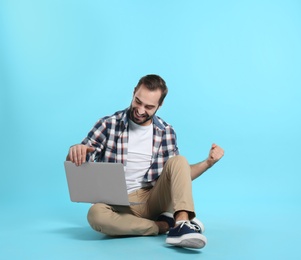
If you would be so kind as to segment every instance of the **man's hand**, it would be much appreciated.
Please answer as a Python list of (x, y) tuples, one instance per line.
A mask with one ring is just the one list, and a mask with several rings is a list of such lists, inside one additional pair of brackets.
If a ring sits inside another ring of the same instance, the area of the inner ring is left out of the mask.
[(206, 161), (209, 167), (211, 167), (218, 161), (222, 158), (224, 154), (224, 150), (222, 148), (215, 144), (212, 144), (212, 146), (210, 150), (209, 155)]
[(86, 162), (86, 157), (87, 153), (94, 152), (95, 150), (95, 148), (93, 147), (89, 147), (85, 145), (79, 144), (80, 145), (75, 145), (71, 147), (70, 146), (69, 153), (67, 156), (66, 160), (70, 161), (76, 164), (76, 166), (80, 166), (82, 164)]

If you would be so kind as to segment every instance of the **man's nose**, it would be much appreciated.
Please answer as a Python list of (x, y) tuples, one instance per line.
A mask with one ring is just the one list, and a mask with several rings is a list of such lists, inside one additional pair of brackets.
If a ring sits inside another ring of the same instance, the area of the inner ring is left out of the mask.
[(142, 107), (139, 107), (138, 109), (138, 113), (141, 115), (143, 115), (145, 111)]

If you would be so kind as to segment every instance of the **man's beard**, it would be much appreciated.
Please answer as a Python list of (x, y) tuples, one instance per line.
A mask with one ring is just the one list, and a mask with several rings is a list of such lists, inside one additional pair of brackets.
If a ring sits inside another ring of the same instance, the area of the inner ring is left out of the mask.
[[(130, 119), (135, 123), (139, 125), (141, 125), (147, 122), (152, 119), (155, 114), (155, 113), (151, 116), (149, 116), (146, 112), (141, 118), (140, 116), (141, 120), (137, 120), (136, 115), (135, 117), (135, 113), (139, 113), (138, 112), (136, 108), (135, 110), (131, 105), (130, 110)], [(137, 112), (135, 112), (136, 110)]]

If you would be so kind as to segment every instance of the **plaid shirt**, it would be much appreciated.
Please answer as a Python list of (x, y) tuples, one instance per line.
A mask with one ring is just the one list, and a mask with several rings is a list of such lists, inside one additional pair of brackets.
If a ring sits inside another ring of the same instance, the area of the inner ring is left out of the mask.
[[(96, 148), (95, 152), (91, 153), (87, 155), (87, 161), (122, 163), (126, 168), (127, 160), (128, 139), (129, 133), (129, 124), (128, 120), (129, 108), (117, 112), (111, 116), (104, 117), (99, 120), (88, 134), (88, 136), (81, 143)], [(153, 182), (158, 178), (162, 171), (164, 165), (169, 158), (179, 154), (177, 144), (175, 131), (172, 127), (160, 118), (154, 115), (153, 120), (153, 139), (152, 158), (150, 167), (144, 175), (144, 182)]]

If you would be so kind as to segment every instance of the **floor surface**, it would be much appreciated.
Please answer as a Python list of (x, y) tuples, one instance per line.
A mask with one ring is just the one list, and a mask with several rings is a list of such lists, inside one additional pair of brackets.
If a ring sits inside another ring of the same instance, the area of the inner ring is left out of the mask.
[[(264, 198), (248, 197), (246, 193), (236, 197), (232, 194), (219, 197), (196, 199), (196, 212), (201, 212), (198, 216), (205, 225), (205, 234), (208, 240), (207, 246), (201, 250), (172, 247), (165, 244), (165, 235), (148, 237), (111, 238), (92, 230), (86, 220), (86, 215), (89, 205), (69, 202), (67, 190), (61, 186), (61, 191), (57, 190), (55, 195), (56, 201), (48, 200), (47, 204), (42, 201), (31, 196), (31, 201), (24, 197), (25, 201), (20, 198), (20, 202), (3, 203), (0, 218), (1, 227), (0, 238), (0, 259), (119, 259), (123, 257), (134, 259), (264, 259), (301, 259), (301, 253), (299, 249), (301, 229), (300, 221), (301, 216), (299, 200), (278, 195), (272, 198)], [(198, 198), (198, 189), (203, 186), (202, 181), (194, 182), (194, 196)], [(208, 182), (211, 177), (204, 177), (204, 183)], [(61, 192), (61, 201), (58, 200), (57, 192)]]

